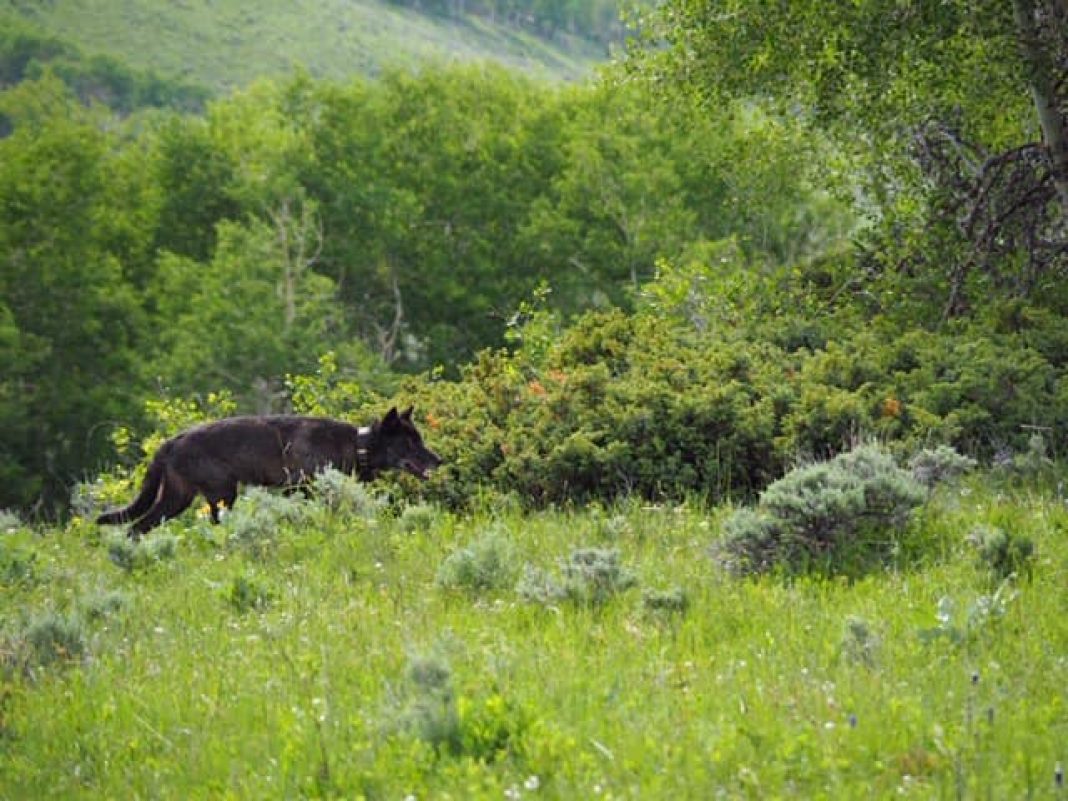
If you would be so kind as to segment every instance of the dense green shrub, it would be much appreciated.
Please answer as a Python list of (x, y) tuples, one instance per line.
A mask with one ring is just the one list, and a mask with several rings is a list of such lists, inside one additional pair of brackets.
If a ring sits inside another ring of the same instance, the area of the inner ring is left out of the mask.
[(927, 491), (883, 449), (874, 445), (862, 445), (829, 461), (810, 464), (794, 469), (761, 493), (756, 509), (740, 509), (724, 523), (724, 539), (715, 549), (726, 566), (741, 573), (762, 572), (777, 566), (790, 571), (820, 569), (832, 572), (852, 570), (883, 559), (891, 553), (896, 535), (902, 531), (912, 510), (926, 501)]
[[(423, 491), (448, 505), (467, 503), (484, 488), (514, 494), (529, 506), (634, 495), (654, 499), (700, 496), (712, 500), (753, 497), (799, 458), (826, 459), (874, 436), (902, 455), (930, 450), (914, 464), (925, 483), (968, 469), (968, 457), (992, 458), (998, 450), (1026, 451), (1035, 425), (1049, 428), (1053, 450), (1068, 425), (1068, 387), (1052, 364), (1017, 334), (977, 334), (971, 331), (893, 333), (877, 320), (869, 329), (811, 351), (803, 347), (792, 351), (749, 339), (745, 329), (713, 338), (648, 313), (589, 313), (549, 343), (540, 335), (532, 352), (486, 351), (456, 381), (411, 382), (405, 391), (423, 415), (428, 441), (446, 458), (446, 465)], [(940, 444), (970, 455), (952, 463)]]
[[(997, 453), (1026, 454), (1012, 465), (1046, 464), (1046, 453), (1056, 453), (1068, 429), (1068, 384), (1044, 355), (1019, 333), (977, 333), (967, 330), (892, 332), (879, 320), (860, 333), (789, 350), (761, 341), (761, 324), (729, 330), (721, 320), (715, 337), (648, 311), (628, 315), (618, 311), (589, 313), (563, 330), (554, 316), (535, 311), (515, 332), (516, 350), (485, 350), (452, 382), (437, 375), (409, 379), (394, 401), (414, 405), (426, 442), (446, 461), (427, 483), (392, 474), (384, 480), (403, 487), (402, 496), (454, 508), (475, 504), (488, 493), (531, 507), (634, 496), (654, 500), (700, 497), (710, 501), (753, 498), (799, 459), (827, 459), (873, 437), (899, 455), (919, 453), (912, 467), (923, 484), (967, 469), (969, 458), (992, 459)], [(310, 411), (363, 421), (381, 413), (387, 402), (363, 392), (339, 392), (335, 374), (322, 369), (317, 375), (291, 378), (290, 385)], [(335, 476), (321, 488), (327, 501), (364, 507), (362, 489)], [(404, 512), (401, 528), (419, 529), (419, 511)], [(1048, 432), (1040, 454), (1031, 441), (1037, 429)], [(170, 431), (175, 414), (152, 413)], [(941, 444), (969, 456), (955, 456)], [(757, 519), (748, 526), (768, 527)]]
[(466, 502), (484, 485), (517, 495), (530, 505), (606, 499), (633, 494), (654, 499), (692, 495), (719, 497), (729, 492), (752, 493), (780, 471), (784, 463), (776, 446), (777, 420), (789, 405), (791, 390), (785, 374), (791, 360), (771, 345), (702, 342), (657, 325), (655, 320), (611, 312), (589, 316), (566, 332), (535, 362), (524, 353), (485, 352), (465, 371), (461, 381), (409, 385), (407, 392), (422, 412), (428, 441), (444, 456), (446, 464), (426, 489), (429, 496), (451, 504)]

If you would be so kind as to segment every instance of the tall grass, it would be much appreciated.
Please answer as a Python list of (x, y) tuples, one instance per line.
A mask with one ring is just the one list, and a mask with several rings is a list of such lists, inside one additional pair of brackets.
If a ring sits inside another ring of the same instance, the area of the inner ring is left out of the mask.
[[(1055, 491), (1004, 486), (979, 477), (956, 489), (940, 491), (913, 524), (938, 548), (857, 578), (733, 577), (709, 555), (729, 511), (624, 503), (613, 509), (558, 510), (531, 515), (486, 509), (463, 518), (426, 508), (355, 515), (329, 512), (313, 501), (272, 498), (272, 513), (247, 510), (271, 533), (269, 547), (249, 548), (240, 505), (216, 528), (195, 515), (169, 523), (157, 535), (174, 552), (127, 569), (113, 560), (113, 541), (91, 524), (75, 520), (67, 529), (0, 534), (0, 550), (33, 569), (0, 572), (0, 656), (31, 653), (44, 621), (63, 621), (78, 634), (76, 658), (36, 660), (31, 671), (5, 667), (0, 674), (0, 798), (84, 797), (607, 798), (823, 797), (1056, 798), (1055, 770), (1068, 761), (1068, 547), (1068, 508)], [(521, 564), (565, 582), (590, 555), (628, 580), (594, 603), (528, 602), (518, 590)], [(1007, 529), (1034, 544), (1027, 575), (1004, 577), (985, 562), (969, 531)], [(288, 503), (311, 506), (297, 514), (275, 508)]]

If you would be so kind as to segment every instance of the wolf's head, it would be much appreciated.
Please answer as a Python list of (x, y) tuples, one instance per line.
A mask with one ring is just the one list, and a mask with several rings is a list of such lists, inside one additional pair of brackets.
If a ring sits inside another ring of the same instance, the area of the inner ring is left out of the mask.
[(443, 460), (425, 446), (421, 436), (412, 419), (412, 406), (400, 414), (394, 406), (374, 427), (375, 438), (371, 450), (371, 461), (372, 467), (379, 470), (392, 469), (404, 470), (421, 479), (426, 479), (430, 471), (439, 466)]

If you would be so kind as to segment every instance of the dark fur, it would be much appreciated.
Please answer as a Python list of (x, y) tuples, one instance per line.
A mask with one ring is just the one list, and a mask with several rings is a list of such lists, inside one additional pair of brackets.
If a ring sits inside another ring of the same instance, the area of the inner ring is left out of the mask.
[(198, 493), (204, 496), (209, 505), (213, 522), (218, 522), (219, 503), (232, 508), (240, 484), (293, 487), (299, 485), (328, 466), (368, 481), (383, 470), (400, 469), (425, 479), (428, 472), (442, 463), (438, 456), (426, 448), (411, 418), (412, 408), (399, 415), (394, 407), (379, 421), (364, 429), (336, 420), (288, 415), (228, 418), (189, 429), (164, 443), (150, 464), (139, 494), (129, 506), (100, 515), (96, 522), (106, 524), (133, 522), (129, 534), (135, 538), (167, 519), (173, 518), (189, 507)]

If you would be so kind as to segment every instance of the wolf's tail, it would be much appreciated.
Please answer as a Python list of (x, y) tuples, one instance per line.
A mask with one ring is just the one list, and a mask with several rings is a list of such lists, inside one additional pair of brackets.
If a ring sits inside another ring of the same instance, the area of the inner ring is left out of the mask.
[(160, 454), (150, 464), (138, 495), (129, 506), (102, 514), (97, 519), (97, 524), (111, 524), (126, 523), (141, 517), (150, 509), (158, 494), (164, 475), (165, 466)]

